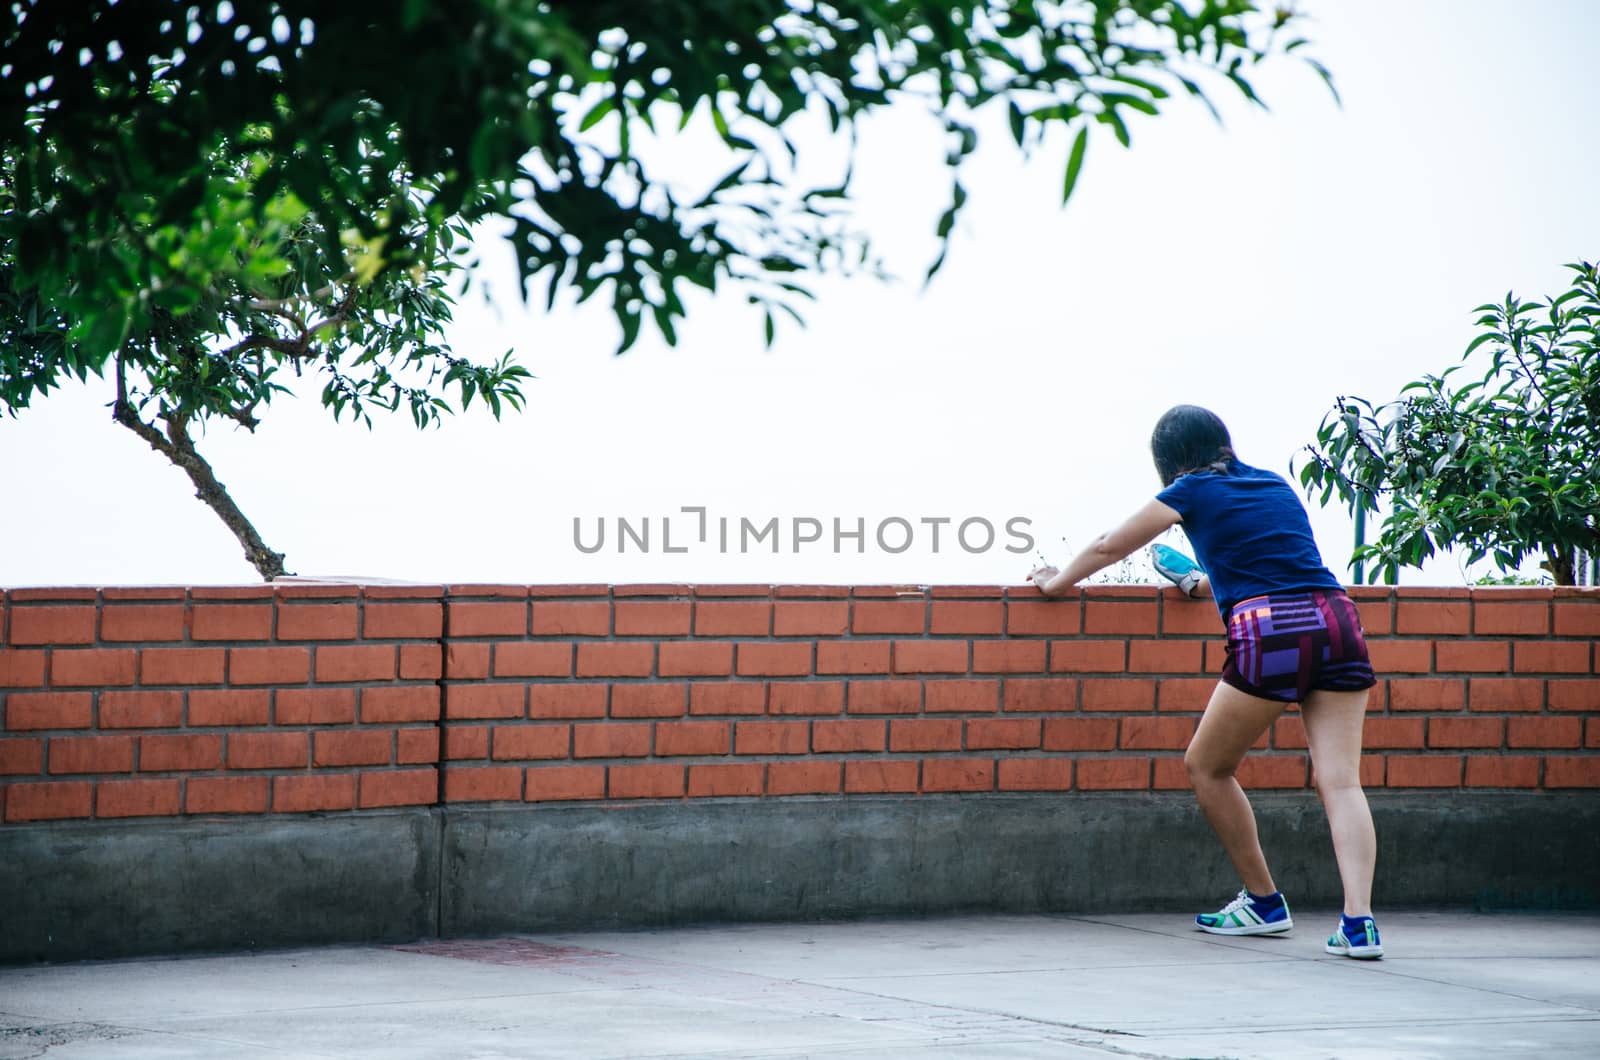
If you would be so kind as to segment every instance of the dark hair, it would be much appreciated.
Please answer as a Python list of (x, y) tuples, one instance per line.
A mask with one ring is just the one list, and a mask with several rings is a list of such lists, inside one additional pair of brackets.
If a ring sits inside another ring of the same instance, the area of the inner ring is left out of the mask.
[(1183, 475), (1201, 470), (1227, 471), (1229, 462), (1235, 459), (1228, 430), (1218, 416), (1206, 409), (1191, 405), (1178, 405), (1167, 411), (1156, 424), (1151, 437), (1152, 456), (1163, 486), (1167, 486)]

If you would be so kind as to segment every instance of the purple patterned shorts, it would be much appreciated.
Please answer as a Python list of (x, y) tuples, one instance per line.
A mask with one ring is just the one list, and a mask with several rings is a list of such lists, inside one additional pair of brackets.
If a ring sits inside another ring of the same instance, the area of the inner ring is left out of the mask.
[(1356, 691), (1376, 685), (1356, 607), (1345, 593), (1335, 590), (1309, 592), (1265, 595), (1244, 600), (1234, 606), (1228, 620), (1226, 658), (1221, 680), (1247, 694), (1287, 702), (1303, 702), (1310, 690)]

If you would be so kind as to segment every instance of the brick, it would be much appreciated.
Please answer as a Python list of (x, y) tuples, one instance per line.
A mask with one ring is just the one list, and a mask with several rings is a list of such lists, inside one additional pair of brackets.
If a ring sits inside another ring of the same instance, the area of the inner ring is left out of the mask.
[(360, 774), (358, 786), (358, 806), (363, 809), (395, 806), (430, 805), (437, 800), (439, 783), (436, 769), (431, 768), (387, 771), (367, 771)]
[(1519, 673), (1589, 673), (1591, 644), (1584, 642), (1550, 641), (1546, 642), (1518, 642), (1514, 648), (1514, 670)]
[(443, 730), (444, 741), (444, 758), (448, 760), (481, 759), (487, 758), (489, 753), (490, 726), (474, 726), (450, 725)]
[(893, 643), (893, 664), (895, 672), (900, 674), (949, 673), (965, 673), (968, 669), (969, 645), (963, 641), (922, 641), (900, 640)]
[(310, 650), (305, 647), (274, 647), (270, 648), (229, 648), (229, 680), (231, 684), (303, 684), (310, 678)]
[(37, 692), (33, 693), (13, 692), (8, 695), (6, 702), (6, 726), (9, 730), (72, 729), (90, 728), (92, 722), (93, 698), (90, 692)]
[(1174, 756), (1153, 758), (1152, 789), (1164, 791), (1190, 789), (1192, 785), (1182, 758)]
[(52, 687), (73, 686), (117, 686), (134, 684), (137, 676), (137, 652), (132, 649), (98, 649), (70, 650), (54, 649), (51, 654), (50, 677)]
[(816, 650), (816, 673), (821, 674), (886, 674), (890, 672), (891, 642), (886, 640), (846, 640), (818, 642)]
[(1461, 785), (1463, 770), (1463, 760), (1460, 756), (1389, 755), (1387, 759), (1387, 787), (1457, 787)]
[(108, 642), (147, 642), (178, 641), (184, 638), (185, 607), (181, 604), (164, 604), (160, 605), (107, 605), (100, 617), (100, 640)]
[(645, 723), (600, 723), (596, 724), (582, 724), (574, 726), (573, 758), (619, 757), (642, 757), (650, 754), (651, 744), (650, 725)]
[(113, 736), (57, 737), (49, 739), (46, 752), (48, 772), (52, 774), (87, 773), (120, 773), (133, 771), (136, 742), (134, 736)]
[(540, 725), (496, 726), (493, 731), (492, 757), (497, 760), (519, 760), (568, 758), (571, 742), (571, 726), (566, 724)]
[(230, 733), (227, 738), (226, 763), (229, 769), (304, 768), (309, 765), (309, 738), (307, 733), (291, 732), (287, 733)]
[(844, 762), (844, 789), (847, 794), (897, 793), (915, 793), (918, 789), (919, 764), (914, 761), (855, 760)]
[(1583, 745), (1583, 719), (1576, 717), (1519, 717), (1506, 720), (1506, 742), (1508, 747), (1519, 748), (1577, 748)]
[(759, 796), (763, 793), (765, 768), (762, 764), (698, 764), (689, 766), (687, 794), (691, 797), (744, 797)]
[(1011, 601), (1007, 603), (1007, 633), (1012, 636), (1049, 635), (1073, 635), (1081, 632), (1080, 609), (1075, 598), (1063, 601)]
[(1391, 635), (1394, 628), (1389, 598), (1385, 597), (1380, 599), (1366, 600), (1358, 598), (1354, 600), (1358, 613), (1358, 620), (1364, 635), (1368, 637), (1382, 637)]
[(1050, 671), (1055, 672), (1089, 672), (1120, 673), (1125, 669), (1127, 645), (1124, 640), (1067, 640), (1050, 642)]
[(1469, 755), (1466, 761), (1465, 780), (1466, 786), (1476, 788), (1537, 788), (1539, 783), (1540, 759), (1536, 756)]
[(198, 690), (188, 693), (188, 725), (195, 727), (229, 727), (266, 725), (270, 722), (271, 692), (263, 690)]
[(604, 601), (535, 601), (532, 605), (532, 631), (535, 636), (605, 636), (610, 633), (611, 619), (611, 604)]
[(688, 695), (688, 685), (680, 682), (652, 682), (640, 684), (616, 684), (611, 689), (610, 716), (620, 718), (657, 717), (680, 717), (685, 714)]
[(1397, 605), (1395, 627), (1397, 633), (1402, 635), (1427, 634), (1468, 635), (1471, 631), (1471, 602), (1463, 599), (1452, 600), (1422, 601), (1401, 599)]
[(355, 806), (356, 778), (354, 774), (274, 776), (272, 786), (272, 811), (280, 813), (350, 810)]
[(606, 715), (608, 686), (604, 684), (535, 683), (527, 685), (527, 717), (534, 719), (575, 718), (602, 718)]
[(190, 638), (199, 641), (264, 641), (271, 638), (273, 607), (269, 604), (197, 604), (192, 608)]
[(837, 714), (843, 711), (844, 686), (842, 682), (828, 682), (773, 683), (769, 688), (768, 711), (774, 715), (795, 714)]
[(1048, 718), (1043, 721), (1042, 749), (1053, 751), (1083, 751), (1110, 750), (1116, 748), (1118, 736), (1118, 721), (1113, 718)]
[(1158, 631), (1158, 603), (1154, 600), (1133, 602), (1090, 599), (1085, 604), (1083, 629), (1086, 634), (1093, 635), (1119, 634), (1130, 635), (1155, 635)]
[(842, 768), (839, 762), (773, 762), (767, 766), (767, 792), (768, 796), (810, 794), (838, 794), (841, 789)]
[(855, 634), (921, 634), (926, 631), (927, 605), (923, 600), (894, 600), (890, 601), (859, 601), (854, 604), (851, 629)]
[(699, 755), (704, 756), (729, 754), (731, 727), (728, 722), (689, 721), (685, 722), (662, 722), (656, 724), (654, 751), (659, 756)]
[(1000, 681), (984, 679), (947, 679), (943, 680), (930, 680), (925, 683), (925, 710), (929, 712), (997, 712), (1000, 700)]
[(326, 644), (317, 648), (317, 681), (329, 682), (344, 681), (395, 681), (395, 647), (389, 644), (371, 644), (337, 645)]
[(1207, 642), (1205, 648), (1205, 672), (1211, 674), (1222, 674), (1227, 656), (1227, 645), (1222, 642)]
[(522, 677), (531, 676), (570, 677), (573, 673), (574, 645), (564, 642), (497, 643), (493, 648), (493, 672), (496, 677)]
[(110, 587), (102, 589), (100, 595), (105, 601), (184, 600), (187, 594), (183, 587), (171, 586), (136, 586), (134, 587)]
[(990, 759), (958, 758), (926, 759), (922, 764), (921, 779), (921, 790), (927, 792), (954, 792), (993, 791), (995, 783), (995, 762)]
[(1508, 712), (1515, 711), (1538, 711), (1543, 707), (1545, 696), (1545, 682), (1541, 679), (1515, 678), (1474, 678), (1469, 681), (1469, 708), (1474, 711)]
[(182, 725), (183, 711), (183, 693), (176, 691), (104, 691), (99, 698), (99, 727), (103, 729), (134, 728), (174, 728)]
[(44, 740), (35, 738), (13, 739), (0, 739), (0, 775), (16, 775), (37, 774), (43, 771), (43, 756)]
[(689, 601), (629, 601), (616, 603), (614, 610), (614, 631), (616, 636), (680, 636), (689, 634), (691, 627), (691, 605)]
[(526, 784), (525, 801), (532, 802), (604, 799), (605, 795), (605, 766), (541, 766), (526, 770)]
[(440, 730), (435, 726), (401, 728), (396, 732), (396, 764), (436, 763), (440, 758)]
[(1083, 711), (1152, 711), (1155, 705), (1155, 681), (1147, 679), (1086, 678), (1081, 683), (1081, 703)]
[(12, 607), (9, 611), (9, 643), (14, 646), (61, 645), (88, 645), (95, 641), (96, 612), (94, 606), (41, 606), (37, 607)]
[(482, 643), (450, 642), (446, 648), (444, 663), (444, 676), (450, 679), (480, 679), (488, 676), (490, 669), (491, 645)]
[[(1378, 673), (1428, 673), (1432, 668), (1433, 642), (1429, 640), (1403, 640), (1375, 639), (1368, 641), (1369, 658), (1372, 666)], [(1442, 671), (1451, 669), (1441, 666)]]
[(1117, 758), (1091, 758), (1079, 759), (1077, 763), (1077, 786), (1079, 790), (1144, 790), (1150, 787), (1152, 766), (1149, 759), (1142, 757), (1121, 757)]
[(278, 725), (313, 725), (346, 724), (354, 722), (356, 714), (356, 690), (351, 688), (330, 689), (326, 688), (307, 689), (280, 689), (275, 692), (274, 722)]
[(734, 753), (741, 755), (764, 755), (771, 754), (792, 755), (805, 754), (810, 751), (810, 723), (805, 721), (795, 722), (748, 722), (740, 721), (734, 728)]
[(1238, 764), (1236, 778), (1242, 787), (1253, 789), (1297, 789), (1306, 787), (1308, 778), (1308, 761), (1303, 755), (1292, 755), (1254, 756), (1250, 755)]
[(845, 601), (778, 601), (773, 606), (773, 635), (778, 636), (835, 636), (844, 634), (849, 624), (849, 604)]
[(865, 752), (885, 750), (886, 742), (886, 728), (884, 720), (819, 720), (814, 723), (812, 729), (812, 750), (817, 753)]
[(1504, 641), (1440, 641), (1436, 647), (1436, 667), (1439, 672), (1461, 672), (1500, 673), (1509, 672), (1511, 659), (1510, 644)]
[(96, 787), (95, 814), (96, 818), (121, 818), (141, 816), (178, 816), (181, 812), (182, 798), (180, 781), (176, 779), (152, 779), (148, 780), (109, 780), (100, 782)]
[(690, 595), (690, 586), (680, 583), (639, 583), (613, 586), (612, 594), (618, 598), (642, 596), (665, 597), (678, 597)]
[(1553, 633), (1559, 637), (1581, 637), (1600, 638), (1600, 601), (1571, 602), (1559, 601), (1554, 604), (1553, 615)]
[(89, 781), (57, 781), (31, 783), (11, 784), (6, 788), (5, 819), (9, 822), (18, 822), (90, 817), (92, 810), (93, 788)]
[[(0, 688), (15, 688), (40, 687), (44, 685), (46, 653), (41, 650), (20, 650), (0, 648)], [(0, 612), (0, 621), (4, 613)]]
[(316, 732), (313, 738), (313, 767), (334, 767), (364, 765), (390, 765), (393, 760), (393, 731), (388, 729), (366, 729), (353, 731)]
[(1184, 750), (1195, 732), (1196, 723), (1193, 719), (1180, 717), (1126, 717), (1120, 720), (1120, 747), (1126, 750)]
[(1191, 674), (1200, 671), (1203, 665), (1203, 643), (1199, 641), (1135, 640), (1129, 642), (1128, 671), (1140, 673)]
[(1550, 606), (1544, 602), (1506, 603), (1487, 603), (1480, 599), (1475, 602), (1473, 620), (1475, 633), (1480, 635), (1542, 636), (1550, 632)]
[(225, 678), (226, 648), (144, 648), (139, 653), (139, 681), (145, 685), (170, 685), (222, 684)]
[(443, 675), (443, 654), (440, 645), (401, 645), (399, 651), (399, 677), (403, 680), (436, 680)]
[(739, 643), (737, 650), (736, 671), (740, 676), (803, 676), (812, 673), (812, 645), (808, 643), (746, 643)]
[(1205, 678), (1168, 678), (1158, 679), (1157, 703), (1159, 711), (1203, 711), (1216, 691), (1217, 681)]
[(1548, 682), (1547, 686), (1549, 694), (1549, 709), (1553, 711), (1600, 711), (1600, 680), (1553, 680)]
[(711, 714), (746, 715), (764, 713), (766, 704), (766, 685), (761, 682), (692, 682), (690, 688), (690, 714), (695, 715)]
[(466, 767), (453, 765), (444, 769), (444, 802), (519, 801), (523, 799), (522, 783), (523, 771), (520, 767)]
[(733, 644), (726, 642), (693, 642), (689, 643), (664, 643), (660, 645), (659, 675), (663, 677), (674, 676), (728, 676), (732, 673), (733, 657)]
[[(443, 634), (443, 605), (437, 602), (417, 603), (369, 603), (365, 605), (362, 617), (362, 636), (368, 639), (439, 639)], [(283, 637), (280, 616), (280, 637)]]
[(954, 751), (962, 749), (962, 721), (955, 719), (897, 719), (890, 720), (889, 741), (889, 751), (898, 752)]
[(608, 596), (611, 590), (610, 586), (602, 584), (544, 584), (525, 587), (528, 594), (537, 599), (545, 597)]
[(1360, 760), (1359, 771), (1359, 783), (1363, 788), (1380, 787), (1386, 785), (1386, 760), (1384, 755), (1363, 755)]
[(607, 795), (614, 799), (653, 798), (678, 798), (684, 796), (685, 768), (680, 765), (649, 764), (616, 766), (609, 767), (607, 774)]
[(445, 717), (449, 719), (502, 718), (518, 718), (527, 716), (525, 705), (525, 686), (518, 684), (449, 685), (445, 693)]
[(581, 643), (577, 649), (576, 675), (580, 677), (607, 676), (649, 676), (654, 666), (655, 645), (648, 643)]
[(353, 640), (357, 636), (359, 615), (357, 607), (354, 603), (340, 604), (284, 604), (279, 606), (277, 620), (277, 640), (284, 641), (315, 640)]
[(441, 695), (437, 685), (402, 685), (364, 688), (360, 694), (360, 716), (363, 723), (430, 722), (441, 719)]
[(530, 594), (530, 587), (519, 585), (488, 583), (459, 583), (446, 585), (448, 596), (459, 598), (477, 598), (526, 599)]
[(1219, 636), (1225, 632), (1215, 602), (1208, 600), (1188, 600), (1175, 593), (1164, 593), (1161, 605), (1161, 630), (1165, 636), (1186, 635)]
[(205, 778), (189, 778), (185, 784), (185, 812), (189, 814), (225, 814), (244, 813), (257, 814), (267, 812), (270, 802), (270, 780), (266, 777), (209, 777)]
[(1364, 747), (1375, 749), (1422, 749), (1425, 744), (1425, 719), (1421, 717), (1378, 717), (1370, 716), (1364, 719), (1362, 741)]
[(772, 624), (773, 605), (764, 601), (702, 601), (695, 604), (694, 619), (694, 633), (700, 636), (766, 636)]
[(997, 601), (936, 601), (931, 604), (930, 632), (936, 635), (955, 634), (1000, 635), (1005, 631), (1005, 603)]
[(1462, 710), (1465, 704), (1465, 681), (1460, 679), (1438, 678), (1408, 678), (1389, 681), (1389, 706), (1392, 711), (1420, 710), (1434, 712), (1448, 712)]
[(893, 714), (916, 713), (921, 709), (923, 695), (922, 682), (917, 680), (896, 680), (874, 681), (858, 680), (848, 682), (848, 712), (854, 714)]
[(972, 668), (974, 673), (1043, 673), (1046, 669), (1046, 644), (1041, 641), (1000, 640), (996, 641), (974, 641), (972, 647)]
[(1600, 788), (1600, 756), (1573, 756), (1547, 756), (1544, 761), (1544, 785), (1545, 789), (1566, 788)]
[(526, 636), (529, 632), (529, 604), (520, 601), (468, 602), (450, 601), (447, 605), (447, 627), (450, 638), (464, 638), (507, 636)]
[(1600, 749), (1600, 717), (1591, 717), (1586, 720), (1584, 747), (1591, 749)]
[(965, 739), (967, 750), (989, 749), (1006, 749), (1010, 750), (1037, 749), (1041, 742), (1041, 721), (1037, 719), (1013, 718), (994, 718), (990, 719), (968, 719), (965, 724)]
[(1076, 708), (1078, 680), (1069, 678), (1022, 678), (1010, 677), (1005, 680), (1003, 692), (1003, 709), (1008, 712), (1070, 712)]
[(999, 760), (998, 775), (998, 788), (1002, 791), (1066, 791), (1072, 788), (1072, 763), (1070, 759), (1032, 758), (1009, 758)]
[[(1306, 750), (1308, 745), (1302, 720), (1298, 715), (1284, 715), (1274, 722), (1272, 729), (1271, 746), (1276, 749), (1285, 750)], [(1420, 725), (1421, 719), (1400, 719), (1417, 721)]]
[(1428, 746), (1432, 748), (1475, 748), (1498, 747), (1502, 744), (1504, 729), (1503, 719), (1495, 717), (1460, 717), (1456, 718), (1434, 717), (1428, 720)]
[(164, 734), (141, 736), (139, 740), (139, 768), (141, 772), (180, 772), (214, 770), (221, 768), (223, 759), (223, 737), (219, 734)]

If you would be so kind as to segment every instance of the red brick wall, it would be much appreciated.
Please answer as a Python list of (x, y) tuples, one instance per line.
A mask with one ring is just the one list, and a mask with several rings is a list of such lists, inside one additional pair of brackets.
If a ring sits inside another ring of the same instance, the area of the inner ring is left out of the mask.
[[(6, 823), (68, 818), (325, 812), (450, 803), (955, 792), (1185, 789), (1182, 754), (1222, 664), (1221, 628), (1213, 606), (1147, 587), (1100, 587), (1062, 601), (1043, 601), (1032, 588), (731, 586), (347, 586), (295, 584), (241, 588), (17, 589), (0, 597), (0, 816)], [(1600, 590), (1355, 588), (1380, 678), (1366, 729), (1365, 783), (1374, 788), (1600, 789)], [(1310, 779), (1300, 720), (1286, 713), (1240, 771), (1247, 788), (1304, 788)]]

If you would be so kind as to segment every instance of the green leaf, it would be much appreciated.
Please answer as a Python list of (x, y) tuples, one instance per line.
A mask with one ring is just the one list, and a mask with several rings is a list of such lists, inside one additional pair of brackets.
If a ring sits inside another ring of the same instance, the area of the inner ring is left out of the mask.
[(1062, 200), (1064, 206), (1070, 199), (1079, 177), (1084, 161), (1088, 137), (1088, 125), (1080, 127), (1070, 152), (1064, 178)]

